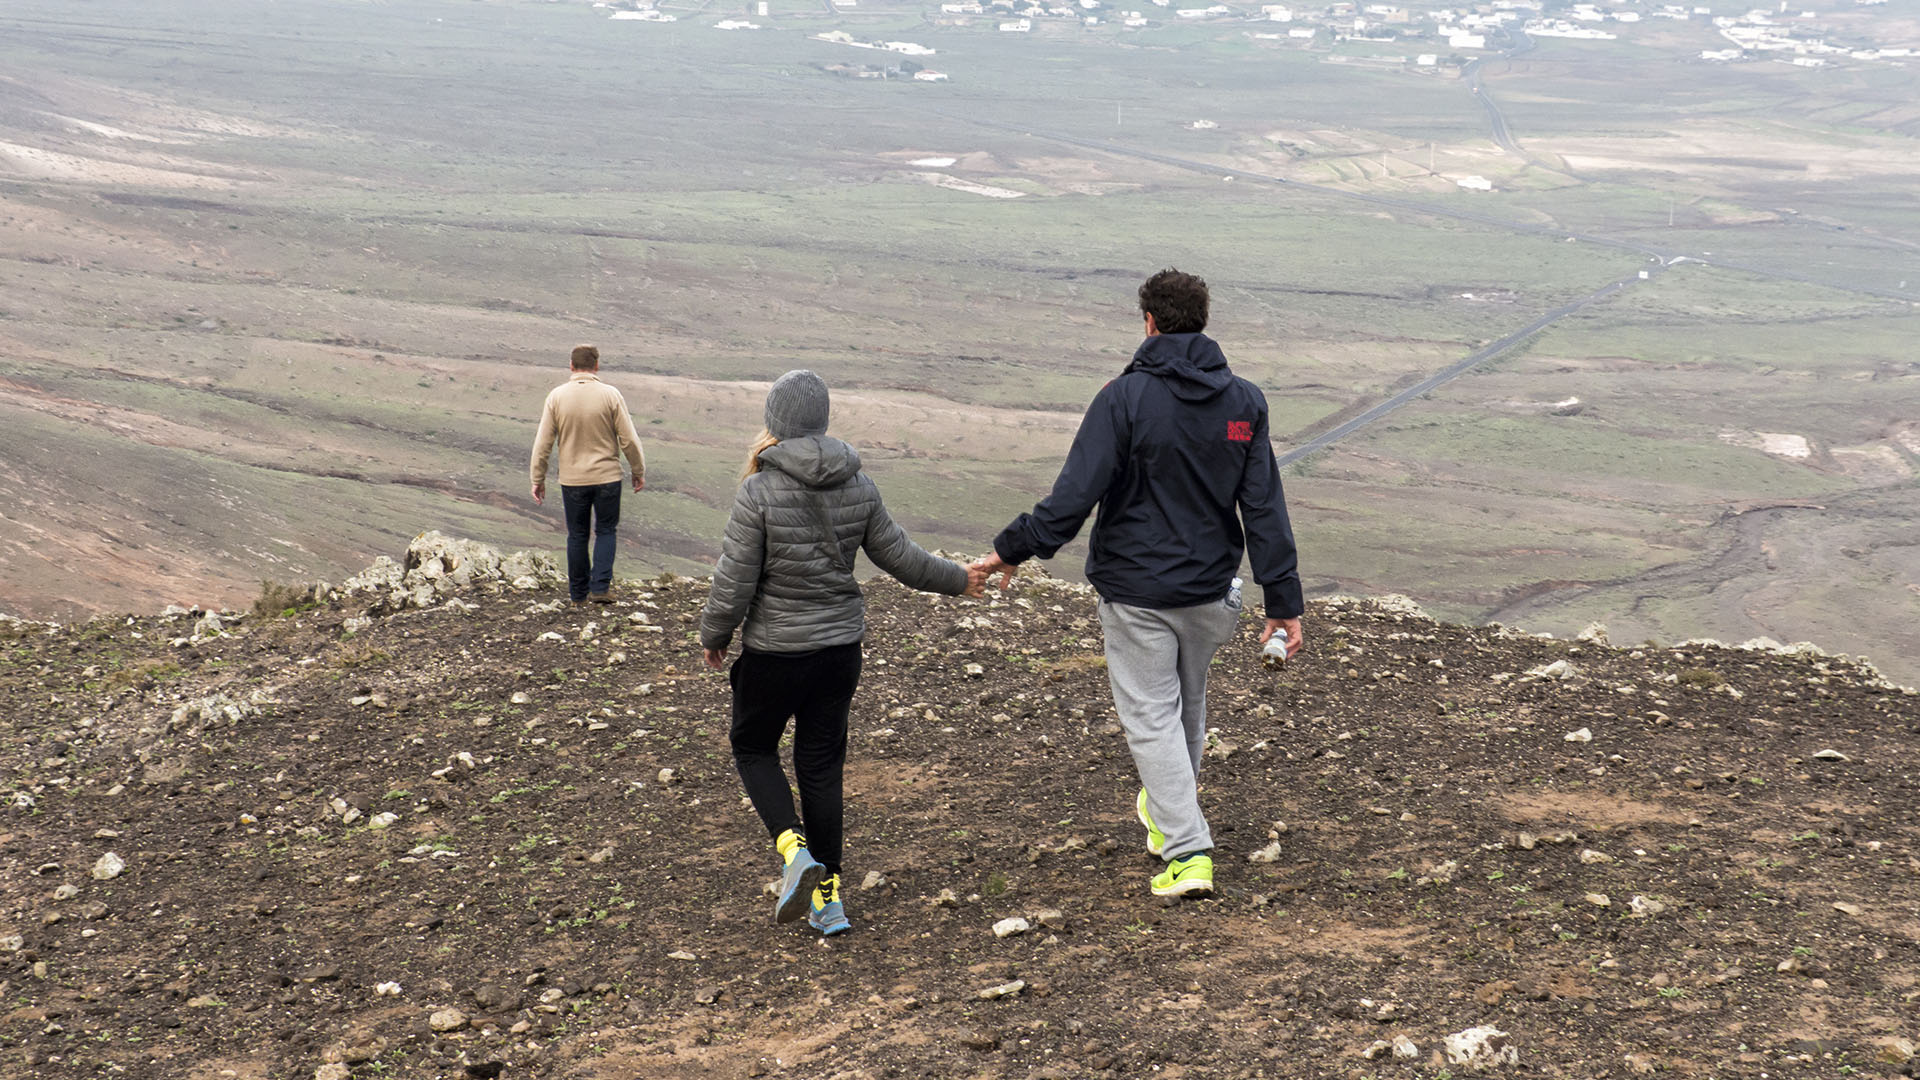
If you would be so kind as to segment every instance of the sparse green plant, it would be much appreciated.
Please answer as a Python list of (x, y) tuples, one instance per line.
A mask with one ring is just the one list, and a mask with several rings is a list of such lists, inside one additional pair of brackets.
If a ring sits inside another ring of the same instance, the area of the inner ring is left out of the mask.
[(1676, 674), (1678, 684), (1696, 689), (1711, 690), (1726, 684), (1726, 680), (1719, 672), (1705, 668), (1688, 668)]
[(252, 605), (253, 614), (263, 618), (289, 617), (318, 608), (321, 604), (314, 586), (287, 584), (263, 579), (260, 593)]

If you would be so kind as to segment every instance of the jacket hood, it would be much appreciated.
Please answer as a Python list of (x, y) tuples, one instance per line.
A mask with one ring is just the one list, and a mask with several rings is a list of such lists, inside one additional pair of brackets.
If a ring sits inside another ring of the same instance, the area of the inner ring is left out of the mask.
[(824, 435), (811, 435), (782, 441), (760, 453), (759, 458), (764, 466), (776, 469), (813, 488), (831, 488), (839, 486), (857, 474), (861, 468), (860, 456), (853, 447), (838, 439)]
[(1204, 333), (1160, 334), (1145, 339), (1122, 374), (1140, 372), (1165, 379), (1175, 396), (1185, 401), (1202, 402), (1218, 396), (1232, 383), (1233, 375), (1219, 346)]

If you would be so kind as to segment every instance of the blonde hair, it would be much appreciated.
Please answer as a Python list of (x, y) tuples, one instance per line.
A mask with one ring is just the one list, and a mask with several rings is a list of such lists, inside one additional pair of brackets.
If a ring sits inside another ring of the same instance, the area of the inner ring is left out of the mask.
[(760, 454), (781, 441), (771, 434), (767, 429), (763, 428), (750, 444), (744, 466), (739, 477), (743, 480), (761, 471)]

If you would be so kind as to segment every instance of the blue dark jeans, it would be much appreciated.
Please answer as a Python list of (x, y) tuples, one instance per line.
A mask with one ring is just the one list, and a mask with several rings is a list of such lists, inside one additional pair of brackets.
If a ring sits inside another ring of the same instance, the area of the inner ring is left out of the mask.
[[(562, 500), (568, 531), (567, 553), (570, 597), (576, 601), (588, 599), (589, 593), (604, 594), (610, 589), (616, 545), (622, 481), (614, 481), (606, 484), (575, 486), (562, 485)], [(594, 537), (589, 561), (589, 532)]]

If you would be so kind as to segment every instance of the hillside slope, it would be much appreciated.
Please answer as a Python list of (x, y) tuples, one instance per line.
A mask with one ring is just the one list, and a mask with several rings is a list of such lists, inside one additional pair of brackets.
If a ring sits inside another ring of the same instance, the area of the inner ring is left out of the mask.
[[(467, 549), (456, 559), (417, 553), (325, 598), (275, 597), (272, 611), (210, 622), (193, 614), (0, 627), (7, 823), (0, 827), (0, 1075), (43, 1077), (1287, 1077), (1447, 1075), (1443, 1039), (1481, 1024), (1507, 1032), (1516, 1076), (1823, 1076), (1907, 1072), (1920, 1027), (1920, 822), (1913, 754), (1920, 700), (1846, 659), (1707, 646), (1631, 651), (1434, 623), (1401, 602), (1330, 600), (1308, 612), (1309, 653), (1278, 674), (1257, 666), (1252, 618), (1216, 666), (1213, 747), (1202, 792), (1219, 840), (1219, 897), (1167, 906), (1150, 897), (1130, 765), (1105, 684), (1092, 597), (1080, 586), (1026, 578), (988, 602), (951, 601), (874, 584), (866, 673), (852, 723), (848, 904), (857, 932), (829, 942), (769, 920), (773, 861), (726, 754), (726, 680), (702, 668), (689, 636), (706, 584), (675, 577), (623, 585), (611, 610), (557, 605), (549, 565)], [(999, 939), (993, 924), (1017, 915), (1031, 931)]]

